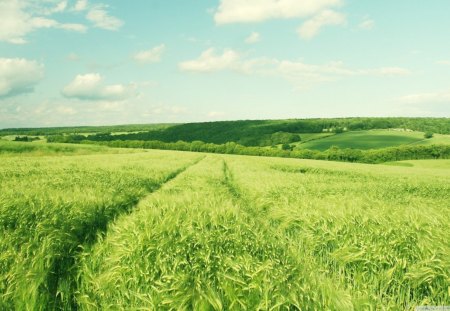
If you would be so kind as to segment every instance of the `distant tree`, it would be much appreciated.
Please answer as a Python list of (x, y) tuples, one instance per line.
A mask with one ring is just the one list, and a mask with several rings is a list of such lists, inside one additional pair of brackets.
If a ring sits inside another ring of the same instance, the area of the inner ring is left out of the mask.
[(21, 136), (16, 136), (14, 140), (15, 141), (26, 142), (30, 141), (28, 139), (28, 136), (19, 137)]
[(434, 134), (431, 132), (427, 131), (426, 133), (425, 131), (424, 137), (425, 139), (429, 139), (433, 137)]
[(289, 138), (289, 141), (290, 143), (299, 142), (301, 141), (301, 139), (300, 135), (296, 134), (291, 134)]
[(281, 145), (282, 149), (283, 150), (287, 150), (291, 151), (293, 148), (292, 146), (286, 143)]
[(38, 137), (21, 136), (16, 136), (14, 140), (15, 141), (26, 142), (30, 142), (38, 140), (40, 140), (40, 138)]

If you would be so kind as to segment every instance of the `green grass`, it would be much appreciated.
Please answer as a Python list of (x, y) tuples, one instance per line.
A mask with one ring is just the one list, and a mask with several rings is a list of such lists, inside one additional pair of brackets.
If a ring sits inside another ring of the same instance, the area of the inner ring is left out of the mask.
[(421, 161), (408, 161), (413, 167), (371, 165), (305, 160), (188, 153), (152, 150), (146, 153), (72, 156), (12, 157), (0, 156), (0, 286), (0, 309), (162, 310), (411, 310), (420, 305), (450, 305), (450, 246), (447, 239), (450, 228), (450, 174), (441, 168), (449, 161), (423, 165), (436, 169), (424, 169)]
[(390, 130), (371, 130), (367, 131), (357, 131), (347, 132), (301, 144), (297, 146), (302, 149), (308, 149), (324, 151), (335, 145), (340, 148), (367, 149), (374, 149), (390, 147), (421, 142), (423, 139), (423, 133), (419, 132), (406, 132)]
[(198, 158), (198, 155), (163, 152), (150, 153), (76, 156), (64, 157), (53, 156), (27, 157), (18, 154), (14, 157), (1, 156), (0, 169), (0, 310), (28, 310), (71, 309), (76, 305), (74, 297), (77, 272), (76, 267), (76, 254), (89, 244), (94, 242), (98, 234), (105, 231), (107, 223), (122, 213), (130, 211), (143, 195), (155, 190)]
[[(331, 136), (336, 135), (333, 133), (302, 133), (298, 135), (300, 135), (302, 140), (300, 143), (302, 143), (318, 139), (320, 139)], [(293, 144), (297, 144), (299, 143), (295, 143)]]
[(142, 150), (138, 150), (114, 148), (110, 148), (102, 146), (73, 144), (56, 144), (54, 143), (50, 144), (42, 143), (38, 141), (34, 142), (22, 142), (4, 141), (0, 140), (0, 156), (16, 156), (19, 154), (23, 154), (29, 156), (65, 155), (76, 155), (99, 154), (99, 153), (104, 154), (131, 153), (142, 152)]
[(450, 169), (450, 160), (446, 160), (443, 159), (439, 160), (414, 160), (402, 161), (383, 163), (386, 165), (396, 166), (413, 167), (417, 168), (438, 169)]
[(433, 133), (433, 137), (430, 139), (423, 139), (417, 142), (412, 143), (412, 145), (423, 145), (442, 144), (450, 144), (450, 135), (434, 134)]
[[(310, 141), (321, 139), (335, 135), (334, 133), (300, 133), (301, 141), (299, 142), (291, 143), (290, 145), (294, 147), (295, 147)], [(282, 144), (279, 144), (278, 147), (281, 148)]]

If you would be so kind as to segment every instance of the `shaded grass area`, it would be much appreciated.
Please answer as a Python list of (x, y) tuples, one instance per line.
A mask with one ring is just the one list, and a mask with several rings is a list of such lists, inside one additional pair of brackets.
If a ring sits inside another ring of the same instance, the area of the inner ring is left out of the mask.
[(442, 144), (450, 144), (450, 135), (434, 134), (433, 133), (433, 137), (429, 139), (424, 139), (420, 141), (412, 143), (412, 145), (423, 145)]
[(119, 215), (130, 211), (144, 194), (156, 190), (163, 184), (174, 177), (200, 157), (194, 154), (183, 155), (157, 151), (144, 154), (112, 155), (98, 155), (63, 157), (3, 157), (0, 166), (0, 232), (1, 236), (0, 253), (0, 310), (28, 310), (77, 309), (77, 304), (74, 295), (77, 290), (75, 279), (77, 274), (76, 256), (83, 248), (96, 240), (98, 234), (105, 231), (108, 223)]
[(302, 149), (308, 149), (324, 151), (335, 145), (340, 148), (349, 148), (365, 150), (370, 149), (377, 149), (391, 147), (423, 141), (423, 133), (419, 132), (403, 132), (384, 130), (372, 130), (368, 131), (357, 131), (347, 132), (301, 144), (297, 146)]
[(445, 159), (441, 159), (439, 160), (414, 160), (402, 161), (392, 162), (382, 163), (385, 165), (397, 166), (410, 167), (422, 168), (435, 169), (450, 169), (450, 160)]

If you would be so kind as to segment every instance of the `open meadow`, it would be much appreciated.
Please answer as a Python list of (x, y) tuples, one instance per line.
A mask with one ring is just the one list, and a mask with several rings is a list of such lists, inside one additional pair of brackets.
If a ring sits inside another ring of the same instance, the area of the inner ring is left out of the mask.
[(33, 144), (38, 149), (25, 153), (20, 143), (7, 143), (9, 150), (0, 154), (0, 309), (7, 310), (334, 310), (413, 310), (416, 305), (450, 305), (450, 172), (447, 160), (406, 161), (412, 165), (374, 165), (321, 161), (149, 150), (143, 151), (66, 144), (62, 153), (54, 150), (60, 145)]

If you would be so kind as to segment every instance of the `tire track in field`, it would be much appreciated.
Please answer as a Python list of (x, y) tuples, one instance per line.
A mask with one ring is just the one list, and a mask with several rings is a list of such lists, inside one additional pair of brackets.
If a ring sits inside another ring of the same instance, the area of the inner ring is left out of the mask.
[[(225, 160), (223, 158), (223, 174), (224, 178), (222, 183), (227, 189), (232, 197), (234, 204), (242, 207), (241, 211), (252, 217), (258, 225), (258, 227), (268, 235), (277, 237), (277, 241), (286, 249), (286, 253), (296, 259), (299, 267), (305, 267), (307, 263), (310, 271), (317, 271), (322, 267), (310, 262), (305, 262), (295, 249), (295, 244), (296, 242), (285, 236), (282, 231), (277, 229), (277, 225), (270, 217), (268, 207), (252, 201), (251, 195), (246, 193), (236, 182), (232, 171)], [(336, 300), (334, 295), (329, 293), (339, 293), (346, 296), (347, 300), (350, 295), (346, 290), (340, 288), (334, 284), (333, 280), (324, 274), (313, 277), (307, 274), (308, 270), (304, 270), (304, 273), (303, 277), (310, 278), (310, 282), (315, 283), (321, 296), (324, 301), (334, 301)], [(352, 308), (348, 308), (348, 310), (353, 310)]]
[[(181, 174), (190, 168), (196, 165), (206, 158), (206, 156), (201, 156), (192, 162), (168, 174), (158, 183), (150, 187), (144, 195), (128, 207), (120, 209), (108, 219), (102, 219), (97, 221), (93, 224), (95, 233), (91, 238), (87, 237), (81, 237), (79, 241), (86, 241), (80, 245), (74, 253), (70, 253), (60, 258), (55, 259), (47, 277), (47, 287), (49, 290), (49, 295), (52, 299), (50, 305), (45, 307), (49, 310), (67, 310), (68, 307), (71, 310), (78, 310), (78, 303), (76, 297), (78, 290), (79, 267), (78, 254), (86, 249), (90, 249), (97, 241), (99, 236), (105, 236), (107, 233), (108, 226), (115, 222), (117, 217), (124, 216), (131, 214), (141, 202), (161, 189), (166, 184), (176, 179)], [(62, 293), (58, 292), (58, 285), (62, 282), (69, 284), (71, 290), (67, 293)], [(64, 303), (62, 295), (66, 295), (70, 295), (70, 298), (64, 297), (64, 301), (70, 301), (70, 306)]]
[[(242, 207), (242, 211), (253, 216), (257, 217), (261, 217), (266, 211), (266, 209), (260, 208), (254, 204), (252, 204), (252, 201), (248, 195), (239, 186), (236, 182), (232, 171), (229, 167), (224, 158), (223, 160), (223, 165), (222, 169), (224, 178), (222, 184), (225, 186), (229, 193), (233, 198), (234, 203)], [(265, 220), (264, 224), (262, 223), (260, 224), (265, 226), (267, 225)]]

